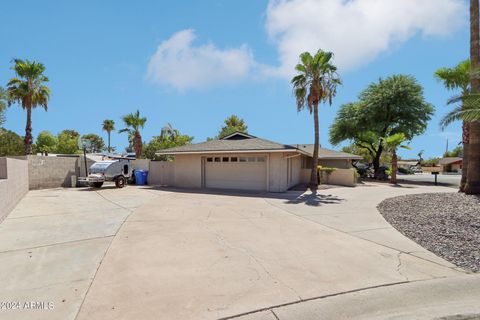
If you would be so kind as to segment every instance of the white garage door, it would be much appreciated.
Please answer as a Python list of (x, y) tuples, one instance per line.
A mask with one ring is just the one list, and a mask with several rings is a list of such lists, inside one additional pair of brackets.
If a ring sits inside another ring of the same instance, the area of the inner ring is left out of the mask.
[(210, 188), (234, 189), (245, 190), (261, 190), (263, 191), (267, 189), (267, 156), (224, 156), (220, 156), (206, 157), (204, 174), (205, 180), (205, 187)]

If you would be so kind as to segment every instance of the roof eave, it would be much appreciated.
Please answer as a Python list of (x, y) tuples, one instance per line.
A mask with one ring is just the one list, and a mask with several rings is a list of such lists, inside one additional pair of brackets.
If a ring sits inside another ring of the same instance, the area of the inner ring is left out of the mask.
[(254, 150), (250, 149), (250, 150), (246, 149), (248, 150), (212, 150), (190, 151), (161, 151), (154, 153), (157, 155), (170, 155), (193, 154), (216, 154), (223, 153), (221, 154), (230, 153), (264, 153), (287, 152), (297, 152), (300, 150), (290, 149), (262, 149)]

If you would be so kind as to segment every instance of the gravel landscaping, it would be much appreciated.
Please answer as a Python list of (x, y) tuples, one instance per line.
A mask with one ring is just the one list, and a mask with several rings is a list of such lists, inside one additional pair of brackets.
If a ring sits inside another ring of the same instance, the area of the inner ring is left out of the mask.
[(378, 209), (385, 219), (400, 232), (430, 251), (464, 269), (475, 272), (480, 272), (480, 196), (469, 196), (459, 193), (432, 193), (428, 194), (409, 195), (386, 199), (378, 205)]

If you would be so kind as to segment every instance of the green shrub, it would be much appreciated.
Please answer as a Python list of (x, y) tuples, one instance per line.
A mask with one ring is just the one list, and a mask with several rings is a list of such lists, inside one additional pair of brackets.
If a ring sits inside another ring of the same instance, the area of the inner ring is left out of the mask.
[(4, 129), (5, 128), (0, 128), (0, 156), (18, 156), (24, 154), (24, 143), (22, 137), (12, 131)]
[(319, 165), (317, 168), (318, 170), (318, 174), (320, 179), (320, 183), (328, 183), (329, 177), (331, 173), (337, 170), (337, 168), (329, 167), (324, 167)]

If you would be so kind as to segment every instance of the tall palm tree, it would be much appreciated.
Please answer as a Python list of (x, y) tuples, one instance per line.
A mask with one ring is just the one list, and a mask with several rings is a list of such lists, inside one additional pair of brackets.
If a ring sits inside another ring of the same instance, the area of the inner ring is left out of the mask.
[[(462, 97), (470, 93), (470, 61), (466, 60), (461, 62), (456, 66), (452, 68), (442, 68), (437, 70), (434, 75), (438, 80), (442, 81), (445, 87), (449, 90), (460, 90)], [(462, 132), (463, 156), (463, 162), (462, 175), (460, 187), (460, 192), (463, 192), (467, 180), (469, 145), (469, 121), (463, 121)]]
[(50, 97), (50, 89), (44, 84), (50, 80), (44, 75), (45, 67), (42, 63), (26, 60), (14, 59), (12, 69), (16, 72), (16, 77), (12, 78), (7, 84), (8, 104), (18, 103), (27, 113), (27, 118), (25, 132), (24, 144), (25, 154), (32, 154), (32, 143), (33, 139), (32, 134), (32, 122), (31, 117), (32, 109), (41, 106), (47, 111), (48, 105), (48, 101)]
[(337, 69), (331, 62), (333, 58), (333, 53), (319, 50), (313, 57), (309, 52), (305, 52), (300, 55), (300, 63), (295, 68), (298, 74), (291, 81), (296, 99), (297, 111), (300, 111), (306, 108), (311, 113), (313, 113), (314, 125), (314, 146), (312, 168), (309, 186), (312, 191), (316, 191), (318, 187), (318, 174), (317, 170), (318, 164), (319, 140), (318, 104), (322, 102), (331, 105), (333, 97), (336, 95), (336, 87), (342, 83), (337, 73)]
[[(472, 121), (469, 125), (470, 130), (469, 153), (467, 179), (467, 181), (464, 189), (466, 194), (480, 194), (480, 121)], [(479, 7), (479, 0), (470, 0), (470, 51), (471, 71), (471, 90), (474, 94), (480, 92), (480, 78), (475, 75), (480, 66), (480, 52)]]
[(115, 130), (115, 124), (114, 120), (108, 119), (107, 119), (103, 121), (102, 130), (107, 132), (108, 136), (108, 145), (107, 149), (110, 154), (112, 152), (111, 145), (111, 132)]
[(130, 138), (132, 138), (133, 146), (137, 159), (142, 155), (142, 138), (140, 133), (140, 129), (142, 129), (147, 121), (146, 117), (140, 117), (139, 109), (135, 113), (131, 113), (122, 117), (122, 119), (125, 124), (127, 128), (125, 128), (119, 131), (120, 133), (124, 132), (128, 132)]

